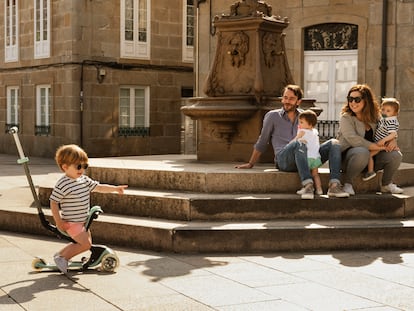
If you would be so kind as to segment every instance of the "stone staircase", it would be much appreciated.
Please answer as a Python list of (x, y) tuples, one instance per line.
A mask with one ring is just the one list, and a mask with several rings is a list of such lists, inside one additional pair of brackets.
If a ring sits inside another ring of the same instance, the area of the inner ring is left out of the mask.
[[(92, 193), (92, 204), (101, 206), (104, 212), (92, 227), (94, 242), (162, 251), (186, 253), (195, 252), (239, 252), (304, 251), (344, 249), (414, 248), (414, 164), (402, 164), (394, 180), (405, 189), (404, 195), (393, 195), (376, 192), (381, 174), (372, 181), (355, 184), (357, 195), (347, 199), (329, 198), (325, 195), (311, 200), (302, 200), (294, 193), (301, 187), (297, 173), (286, 173), (271, 169), (271, 164), (260, 164), (249, 170), (236, 170), (233, 163), (199, 163), (194, 156), (168, 155), (158, 156), (90, 159), (89, 175), (102, 183), (119, 184), (129, 184), (125, 195)], [(39, 197), (42, 205), (48, 206), (48, 200), (52, 187), (59, 175), (51, 174), (45, 183), (39, 186)], [(322, 185), (327, 185), (329, 178), (328, 169), (321, 168)]]

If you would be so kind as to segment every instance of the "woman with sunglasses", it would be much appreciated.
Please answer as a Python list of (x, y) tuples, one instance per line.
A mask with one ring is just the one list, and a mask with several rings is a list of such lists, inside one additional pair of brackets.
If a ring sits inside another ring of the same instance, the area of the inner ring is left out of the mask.
[(403, 189), (400, 188), (392, 182), (393, 177), (399, 166), (402, 160), (402, 155), (398, 147), (395, 139), (391, 141), (384, 146), (380, 146), (373, 142), (374, 134), (381, 116), (380, 107), (370, 87), (365, 84), (359, 84), (352, 87), (348, 92), (347, 101), (343, 106), (339, 123), (339, 128), (338, 139), (341, 145), (343, 166), (344, 170), (344, 185), (343, 189), (351, 195), (355, 194), (352, 184), (355, 178), (365, 170), (368, 164), (370, 157), (370, 151), (379, 151), (375, 158), (375, 171), (384, 170), (381, 183), (381, 192), (390, 193), (402, 193)]
[(56, 225), (59, 230), (67, 232), (76, 243), (71, 243), (55, 254), (54, 261), (61, 272), (67, 273), (68, 262), (71, 258), (90, 249), (92, 244), (92, 239), (90, 231), (85, 229), (85, 222), (87, 219), (90, 206), (90, 193), (95, 191), (105, 193), (116, 192), (122, 195), (127, 185), (116, 186), (107, 184), (102, 184), (94, 180), (83, 174), (88, 167), (88, 157), (86, 152), (77, 145), (62, 145), (56, 152), (55, 159), (57, 164), (64, 174), (57, 182), (50, 197), (50, 205), (53, 217)]

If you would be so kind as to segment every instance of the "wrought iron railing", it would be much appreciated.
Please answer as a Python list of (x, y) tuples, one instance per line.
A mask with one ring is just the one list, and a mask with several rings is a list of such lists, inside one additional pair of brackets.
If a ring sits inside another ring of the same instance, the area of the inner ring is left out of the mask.
[(35, 135), (40, 136), (48, 136), (51, 132), (51, 126), (41, 125), (35, 125)]
[(118, 131), (118, 135), (121, 136), (142, 136), (142, 137), (151, 135), (150, 134), (150, 128), (148, 127), (119, 127)]
[(317, 123), (316, 127), (319, 133), (319, 137), (321, 141), (325, 141), (336, 137), (339, 129), (339, 121), (335, 120), (319, 120)]

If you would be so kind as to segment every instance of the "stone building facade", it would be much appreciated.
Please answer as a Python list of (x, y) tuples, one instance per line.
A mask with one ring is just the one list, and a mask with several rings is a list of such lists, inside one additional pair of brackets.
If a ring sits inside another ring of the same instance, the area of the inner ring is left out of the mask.
[[(290, 1), (266, 0), (265, 2), (271, 6), (273, 15), (289, 18), (289, 25), (285, 30), (286, 35), (285, 40), (286, 52), (290, 69), (295, 82), (303, 87), (307, 98), (317, 99), (315, 105), (321, 107), (324, 111), (319, 118), (326, 121), (334, 121), (339, 119), (340, 110), (345, 101), (346, 94), (350, 86), (356, 83), (368, 83), (379, 97), (395, 97), (401, 101), (401, 111), (399, 116), (400, 126), (398, 142), (404, 156), (402, 161), (414, 163), (414, 42), (411, 38), (414, 31), (414, 0), (294, 0)], [(196, 96), (207, 96), (202, 90), (213, 62), (217, 43), (217, 36), (213, 21), (215, 16), (231, 15), (235, 7), (253, 5), (258, 1), (211, 0), (209, 1), (199, 1), (197, 42), (195, 57), (198, 61), (196, 68)], [(252, 146), (256, 139), (252, 139), (248, 144)], [(245, 156), (247, 161), (250, 154), (248, 151)]]
[(180, 111), (181, 97), (193, 95), (194, 4), (191, 0), (122, 0), (106, 1), (102, 0), (84, 1), (60, 0), (5, 0), (0, 10), (0, 113), (0, 153), (16, 153), (11, 135), (6, 133), (9, 127), (18, 126), (23, 146), (27, 154), (34, 156), (53, 156), (57, 147), (63, 144), (75, 143), (83, 146), (90, 156), (114, 156), (180, 153), (182, 116)]

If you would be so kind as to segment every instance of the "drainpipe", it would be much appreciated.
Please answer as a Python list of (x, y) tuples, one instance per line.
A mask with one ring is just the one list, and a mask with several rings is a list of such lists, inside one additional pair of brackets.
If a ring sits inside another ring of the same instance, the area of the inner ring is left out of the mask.
[(380, 92), (381, 97), (385, 97), (386, 89), (386, 73), (388, 68), (387, 63), (387, 23), (388, 17), (387, 19), (388, 13), (388, 0), (383, 0), (382, 19), (382, 43), (381, 64), (380, 68), (381, 72), (381, 94)]
[(196, 40), (195, 67), (195, 95), (198, 96), (199, 96), (199, 61), (198, 63), (199, 57), (199, 31), (200, 15), (200, 11), (199, 13), (200, 8), (200, 4), (206, 2), (206, 0), (197, 0), (196, 4), (197, 8), (197, 19), (196, 24), (197, 22), (196, 36)]
[[(196, 24), (197, 22), (196, 37), (196, 46), (195, 67), (195, 92), (192, 93), (196, 96), (200, 96), (199, 75), (199, 35), (200, 13), (200, 4), (206, 2), (206, 0), (197, 0), (196, 4), (197, 8), (196, 13), (197, 11), (197, 19)], [(194, 123), (190, 126), (193, 128), (193, 132), (195, 136), (195, 149), (197, 154), (198, 146), (198, 121), (194, 121)], [(213, 0), (210, 0), (210, 7), (211, 5), (211, 1)]]
[(83, 82), (84, 74), (84, 60), (81, 65), (81, 69), (80, 86), (79, 102), (80, 106), (80, 147), (83, 148), (83, 120), (84, 100), (84, 80)]

